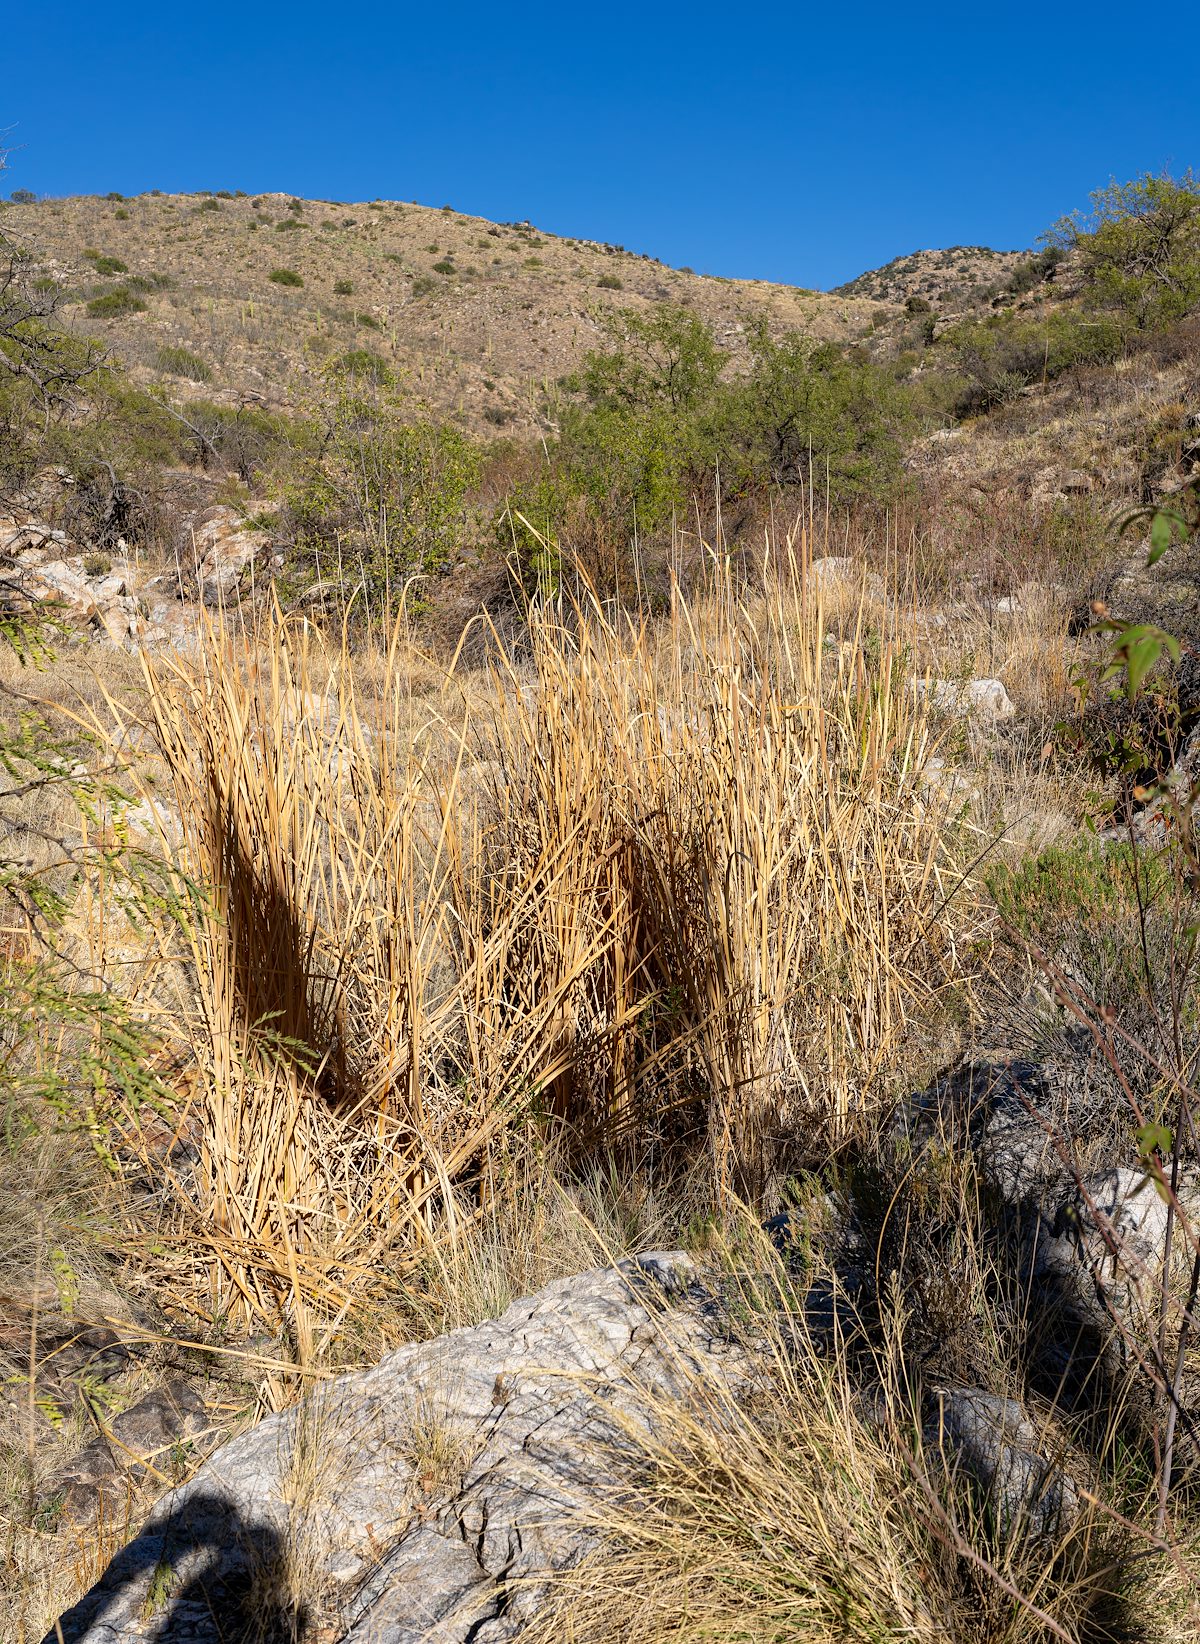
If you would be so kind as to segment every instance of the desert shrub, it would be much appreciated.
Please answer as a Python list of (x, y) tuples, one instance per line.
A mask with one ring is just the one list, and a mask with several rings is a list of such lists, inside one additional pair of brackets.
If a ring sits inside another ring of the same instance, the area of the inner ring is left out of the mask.
[(340, 278), (334, 281), (333, 289), (335, 294), (340, 295), (353, 295), (354, 287), (350, 280), (344, 278)]
[(911, 295), (906, 299), (905, 306), (906, 312), (911, 315), (925, 315), (931, 313), (932, 306), (927, 299), (918, 295)]
[(110, 191), (104, 197), (105, 200), (111, 202), (122, 202), (125, 197), (120, 192), (114, 191)]
[(10, 198), (14, 204), (23, 205), (31, 205), (36, 203), (37, 197), (32, 191), (22, 188), (11, 191)]
[(457, 271), (454, 262), (448, 258), (437, 261), (432, 266), (434, 272), (447, 276), (455, 274)]
[(939, 342), (953, 360), (963, 380), (955, 408), (959, 416), (973, 415), (1006, 402), (1034, 383), (1051, 380), (1074, 366), (1110, 362), (1119, 357), (1126, 345), (1127, 329), (1115, 318), (1088, 313), (1076, 308), (1063, 308), (1035, 320), (1004, 314), (992, 315), (980, 322), (967, 322), (946, 331)]
[(120, 258), (109, 256), (101, 256), (93, 259), (93, 265), (97, 273), (104, 275), (122, 274), (128, 272), (128, 265)]
[(342, 355), (336, 363), (337, 371), (348, 376), (364, 379), (377, 386), (393, 386), (394, 374), (383, 357), (366, 348), (351, 350)]
[(1092, 194), (1090, 211), (1062, 219), (1047, 236), (1052, 248), (1073, 252), (1080, 261), (1090, 302), (1119, 311), (1138, 329), (1160, 329), (1177, 321), (1200, 304), (1200, 179), (1189, 170), (1177, 181), (1165, 174), (1157, 176), (1147, 173), (1122, 185), (1114, 182)]
[(130, 213), (122, 207), (117, 209), (114, 215), (114, 220), (119, 221), (128, 221), (130, 218)]
[[(319, 574), (317, 568), (334, 543), (354, 569), (373, 609), (400, 598), (405, 580), (415, 571), (428, 571), (444, 565), (465, 538), (469, 526), (471, 492), (480, 472), (479, 452), (459, 429), (411, 419), (378, 370), (347, 370), (341, 360), (328, 369), (331, 396), (318, 405), (308, 438), (297, 451), (283, 489), (297, 554), (288, 573), (301, 585)], [(344, 593), (351, 594), (355, 580), (348, 577)]]
[(623, 289), (623, 282), (619, 277), (609, 274), (602, 274), (597, 281), (597, 285), (599, 289), (618, 290)]
[(286, 459), (293, 446), (302, 438), (302, 432), (290, 419), (254, 406), (229, 407), (204, 400), (193, 400), (186, 405), (185, 414), (195, 433), (183, 431), (192, 459), (206, 466), (213, 460), (226, 464), (245, 485), (261, 484), (267, 474), (275, 471)]
[(554, 489), (583, 496), (609, 535), (658, 529), (688, 510), (697, 496), (711, 495), (719, 472), (723, 494), (732, 498), (766, 486), (806, 486), (814, 481), (840, 499), (884, 488), (898, 475), (903, 433), (917, 422), (916, 400), (889, 371), (850, 358), (833, 345), (819, 346), (800, 336), (772, 339), (764, 327), (751, 337), (752, 371), (739, 378), (726, 378), (727, 354), (717, 346), (710, 327), (686, 308), (663, 307), (646, 316), (622, 310), (604, 322), (614, 346), (588, 355), (580, 372), (564, 384), (572, 399), (562, 410), (556, 464), (566, 478)]
[[(1197, 899), (1178, 863), (1179, 847), (1173, 842), (1156, 851), (1086, 835), (1066, 846), (1052, 848), (1017, 865), (996, 867), (988, 874), (988, 888), (1005, 923), (1021, 944), (1044, 956), (1081, 997), (1102, 1010), (1113, 1012), (1124, 1030), (1169, 1060), (1181, 1033), (1193, 1047), (1198, 1034), (1194, 994)], [(1184, 1006), (1172, 1012), (1171, 994)]]
[(1061, 247), (1052, 245), (1037, 255), (1025, 260), (1014, 268), (1006, 283), (1006, 290), (1015, 295), (1024, 294), (1053, 278), (1065, 255)]
[(304, 286), (304, 279), (298, 272), (287, 268), (274, 269), (268, 277), (272, 282), (285, 287), (297, 288)]
[(157, 365), (160, 370), (196, 382), (210, 382), (213, 375), (209, 366), (198, 356), (185, 347), (176, 345), (165, 345), (159, 349), (157, 356)]
[(372, 314), (359, 311), (353, 317), (354, 323), (358, 326), (373, 330), (379, 331), (383, 329), (382, 322)]
[(276, 231), (282, 231), (286, 232), (304, 229), (307, 225), (295, 218), (289, 218), (278, 221), (275, 225)]
[(126, 283), (132, 290), (147, 292), (148, 291), (173, 289), (176, 283), (174, 278), (167, 274), (156, 272), (146, 274), (139, 274), (131, 275)]
[(87, 311), (89, 315), (100, 318), (113, 318), (145, 310), (147, 306), (142, 297), (126, 286), (120, 286), (90, 300), (87, 304)]
[(215, 198), (207, 198), (201, 202), (197, 209), (198, 213), (207, 213), (218, 212), (223, 209), (221, 201)]

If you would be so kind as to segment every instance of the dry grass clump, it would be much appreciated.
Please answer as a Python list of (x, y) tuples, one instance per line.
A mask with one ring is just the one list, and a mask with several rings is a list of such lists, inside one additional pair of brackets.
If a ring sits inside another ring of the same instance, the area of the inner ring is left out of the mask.
[(526, 1635), (532, 1644), (736, 1640), (751, 1644), (881, 1644), (888, 1640), (997, 1644), (1191, 1638), (1198, 1619), (1196, 1546), (1185, 1537), (1168, 1553), (1133, 1521), (1147, 1502), (1133, 1503), (1128, 1478), (1113, 1478), (1086, 1496), (1076, 1522), (1057, 1531), (1000, 1525), (991, 1501), (945, 1463), (935, 1440), (922, 1433), (913, 1369), (892, 1341), (823, 1343), (810, 1333), (801, 1303), (760, 1243), (750, 1270), (745, 1247), (726, 1301), (742, 1319), (752, 1388), (683, 1378), (678, 1397), (655, 1396), (648, 1419), (612, 1417), (620, 1433), (587, 1523), (600, 1537), (599, 1551), (555, 1582)]
[(177, 1184), (197, 1273), (216, 1274), (212, 1306), (277, 1317), (300, 1297), (332, 1320), (421, 1264), (505, 1193), (506, 1135), (554, 1122), (580, 1151), (629, 1148), (664, 1162), (705, 1150), (719, 1193), (767, 1194), (781, 1169), (824, 1157), (876, 1127), (947, 997), (967, 976), (955, 861), (935, 806), (914, 803), (931, 735), (892, 644), (828, 646), (820, 584), (794, 562), (768, 567), (764, 596), (739, 595), (727, 573), (691, 604), (678, 597), (662, 623), (612, 615), (591, 597), (531, 609), (524, 660), (500, 658), (482, 684), (451, 664), (438, 691), (410, 692), (400, 627), (361, 698), (348, 645), (324, 642), (306, 623), (277, 617), (252, 654), (241, 640), (209, 629), (199, 663), (146, 658), (147, 720), (168, 769), (184, 837), (168, 873), (184, 942), (176, 1018), (196, 1067), (194, 1095), (182, 1126), (196, 1150), (195, 1170)]

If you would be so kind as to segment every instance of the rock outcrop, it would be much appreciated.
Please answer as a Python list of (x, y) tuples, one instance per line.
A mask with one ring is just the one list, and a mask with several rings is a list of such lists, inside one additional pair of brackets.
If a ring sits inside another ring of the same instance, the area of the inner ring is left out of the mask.
[(126, 1644), (149, 1639), (189, 1640), (190, 1644), (280, 1633), (300, 1615), (345, 1644), (433, 1640), (496, 1644), (519, 1634), (552, 1573), (578, 1561), (596, 1542), (587, 1521), (627, 1422), (644, 1420), (649, 1402), (697, 1377), (739, 1377), (741, 1360), (714, 1324), (713, 1308), (684, 1255), (653, 1255), (555, 1284), (509, 1308), (500, 1319), (398, 1350), (374, 1368), (319, 1387), (297, 1407), (265, 1421), (218, 1450), (188, 1484), (168, 1495), (92, 1592), (60, 1620), (62, 1644)]

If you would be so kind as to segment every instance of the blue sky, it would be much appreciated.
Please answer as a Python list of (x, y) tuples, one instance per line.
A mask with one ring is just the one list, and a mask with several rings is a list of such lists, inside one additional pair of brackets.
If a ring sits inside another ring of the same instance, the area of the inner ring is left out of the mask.
[(1200, 107), (1183, 66), (1136, 42), (1136, 13), (1100, 1), (1039, 7), (851, 6), (666, 4), (540, 5), (227, 4), (184, 7), (125, 0), (115, 6), (27, 6), (2, 25), (9, 70), (0, 87), (0, 126), (13, 153), (3, 186), (49, 194), (238, 188), (334, 199), (407, 198), (503, 220), (527, 217), (548, 231), (610, 240), (701, 271), (827, 287), (916, 247), (969, 243), (1025, 247), (1054, 219), (1111, 177), (1200, 164)]

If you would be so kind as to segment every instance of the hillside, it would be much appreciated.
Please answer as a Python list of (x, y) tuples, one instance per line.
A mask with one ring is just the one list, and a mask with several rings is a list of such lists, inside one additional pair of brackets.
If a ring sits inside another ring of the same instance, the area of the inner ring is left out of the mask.
[[(79, 197), (4, 208), (4, 232), (31, 248), (42, 264), (41, 277), (62, 288), (62, 321), (110, 346), (141, 384), (161, 380), (197, 392), (179, 370), (193, 373), (217, 399), (254, 396), (273, 409), (302, 403), (325, 358), (367, 348), (397, 368), (415, 401), (476, 431), (544, 431), (546, 389), (602, 341), (601, 316), (618, 306), (646, 312), (663, 303), (686, 305), (712, 326), (722, 346), (737, 354), (748, 323), (765, 318), (773, 330), (801, 329), (820, 339), (846, 340), (862, 334), (874, 319), (874, 306), (858, 294), (832, 296), (785, 286), (700, 276), (617, 247), (552, 236), (527, 223), (500, 225), (452, 211), (390, 201), (344, 204), (271, 194), (252, 198), (154, 194), (131, 199)], [(105, 315), (87, 311), (89, 301), (132, 287), (137, 308)], [(295, 285), (272, 282), (279, 270), (299, 277)]]
[(856, 301), (868, 300), (901, 307), (912, 298), (929, 303), (931, 309), (959, 311), (982, 305), (1030, 253), (1019, 251), (998, 251), (982, 246), (956, 246), (951, 248), (920, 250), (893, 259), (880, 268), (866, 271), (835, 289), (833, 295)]

